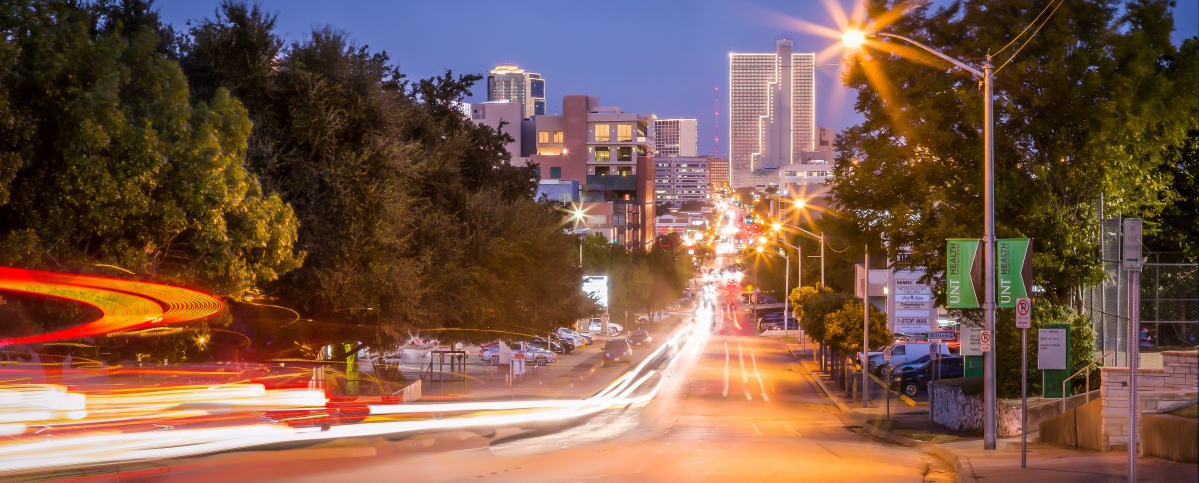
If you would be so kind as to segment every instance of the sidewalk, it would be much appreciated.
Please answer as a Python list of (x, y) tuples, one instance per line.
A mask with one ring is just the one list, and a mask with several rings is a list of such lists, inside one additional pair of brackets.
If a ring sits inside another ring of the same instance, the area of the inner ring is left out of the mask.
[[(798, 358), (802, 371), (809, 375), (842, 412), (843, 421), (851, 428), (861, 428), (864, 433), (893, 443), (924, 449), (947, 462), (958, 473), (958, 482), (1010, 482), (1025, 483), (1044, 482), (1057, 483), (1126, 482), (1128, 473), (1126, 452), (1095, 452), (1063, 448), (1038, 442), (1036, 431), (1031, 431), (1028, 438), (1027, 468), (1021, 468), (1021, 437), (997, 439), (996, 450), (984, 450), (981, 435), (954, 431), (930, 422), (927, 407), (913, 407), (893, 395), (891, 399), (891, 420), (887, 421), (884, 397), (875, 386), (872, 390), (870, 407), (863, 408), (860, 400), (851, 400), (847, 392), (836, 387), (830, 375), (819, 371), (810, 351), (792, 351), (792, 355)], [(1154, 482), (1199, 482), (1199, 465), (1185, 464), (1155, 458), (1141, 457), (1137, 459), (1137, 481)]]

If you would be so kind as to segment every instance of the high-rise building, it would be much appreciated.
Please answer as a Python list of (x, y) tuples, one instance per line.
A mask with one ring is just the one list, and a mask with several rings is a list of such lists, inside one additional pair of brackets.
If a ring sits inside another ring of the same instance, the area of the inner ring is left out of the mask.
[(501, 131), (512, 137), (514, 142), (509, 144), (507, 148), (511, 156), (511, 163), (520, 166), (527, 165), (528, 159), (522, 153), (523, 149), (522, 145), (521, 128), (523, 114), (520, 105), (509, 101), (496, 101), (471, 104), (469, 106), (471, 119), (475, 122)]
[(539, 73), (535, 73), (524, 70), (514, 65), (505, 64), (494, 67), (488, 74), (488, 101), (509, 101), (520, 105), (524, 118), (545, 114), (545, 81)]
[(712, 193), (723, 188), (731, 186), (730, 175), (729, 160), (725, 158), (709, 156), (707, 160), (708, 180), (709, 187)]
[(798, 161), (801, 152), (815, 150), (814, 53), (793, 53), (793, 43), (789, 40), (783, 39), (776, 42), (776, 53), (731, 53), (729, 59), (729, 106), (730, 143), (729, 156), (732, 186), (736, 188), (760, 186), (777, 183), (779, 169)]
[(674, 118), (670, 119), (658, 119), (653, 122), (652, 133), (655, 157), (672, 156), (693, 157), (697, 155), (697, 146), (698, 132), (696, 119), (685, 119)]
[(668, 203), (677, 207), (688, 201), (704, 202), (709, 198), (707, 157), (685, 156), (654, 156), (655, 166), (655, 200), (659, 203)]

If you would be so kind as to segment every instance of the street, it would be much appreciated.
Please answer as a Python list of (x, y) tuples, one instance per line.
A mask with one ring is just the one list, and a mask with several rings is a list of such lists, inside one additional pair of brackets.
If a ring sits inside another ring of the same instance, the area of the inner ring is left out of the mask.
[[(699, 319), (682, 323), (711, 324), (712, 335), (701, 333), (657, 377), (657, 394), (648, 404), (611, 408), (573, 427), (555, 427), (528, 433), (501, 429), (493, 439), (480, 432), (429, 433), (396, 440), (376, 437), (333, 440), (304, 446), (280, 446), (123, 467), (88, 476), (72, 474), (74, 481), (226, 481), (382, 481), (401, 477), (415, 481), (463, 481), (477, 479), (502, 482), (571, 481), (956, 481), (944, 462), (919, 450), (886, 444), (863, 435), (840, 419), (836, 407), (824, 396), (781, 342), (747, 335), (749, 313), (739, 313), (740, 330), (731, 318), (722, 319), (719, 302), (714, 312), (698, 309)], [(601, 377), (615, 377), (616, 372), (606, 372)]]

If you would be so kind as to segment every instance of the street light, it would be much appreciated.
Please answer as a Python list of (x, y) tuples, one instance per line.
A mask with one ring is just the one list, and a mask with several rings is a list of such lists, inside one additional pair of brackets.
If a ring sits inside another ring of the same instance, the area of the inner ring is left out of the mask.
[(572, 218), (575, 222), (575, 230), (578, 231), (578, 226), (581, 222), (585, 231), (580, 235), (579, 254), (579, 263), (581, 270), (583, 267), (583, 246), (585, 238), (586, 225), (585, 212), (580, 207), (576, 206), (572, 213)]
[[(796, 230), (803, 234), (819, 241), (820, 247), (820, 284), (825, 286), (825, 254), (824, 250), (825, 246), (825, 238), (823, 233), (817, 234), (798, 226), (789, 224), (775, 223), (779, 228), (775, 230), (780, 230), (784, 227)], [(787, 244), (787, 245), (798, 250), (798, 248), (794, 245)]]
[[(789, 292), (790, 258), (786, 254), (784, 250), (780, 247), (778, 254), (785, 259), (785, 276), (783, 321), (782, 323), (784, 332), (783, 337), (785, 338), (788, 333), (788, 323), (789, 319), (788, 315), (789, 299)], [(765, 253), (764, 246), (760, 245), (756, 249), (758, 253)], [(800, 254), (800, 259), (802, 262), (802, 254)], [(756, 318), (754, 323), (757, 323)]]
[[(868, 37), (889, 37), (909, 43), (969, 73), (983, 82), (984, 110), (984, 256), (984, 329), (991, 334), (995, 334), (994, 269), (994, 247), (995, 237), (994, 217), (993, 100), (993, 67), (990, 54), (987, 54), (980, 70), (908, 37), (882, 32), (866, 32), (856, 29), (843, 31), (842, 42), (847, 48), (855, 49), (864, 45)], [(984, 352), (984, 449), (993, 451), (996, 447), (996, 421), (995, 417), (996, 399), (996, 363), (994, 351)]]

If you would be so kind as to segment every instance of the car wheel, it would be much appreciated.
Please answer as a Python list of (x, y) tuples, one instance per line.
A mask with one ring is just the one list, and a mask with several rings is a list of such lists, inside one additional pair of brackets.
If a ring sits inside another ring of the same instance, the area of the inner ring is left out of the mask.
[(877, 366), (874, 372), (877, 375), (881, 376), (889, 367), (890, 366), (886, 364), (882, 364), (884, 365)]
[(540, 356), (535, 359), (535, 362), (537, 366), (544, 366), (548, 364), (548, 360), (546, 357)]
[(498, 365), (500, 359), (498, 355), (493, 355), (490, 360), (492, 365)]
[(911, 397), (916, 395), (920, 391), (919, 386), (915, 381), (910, 381), (905, 383), (903, 387), (903, 391), (907, 396)]

